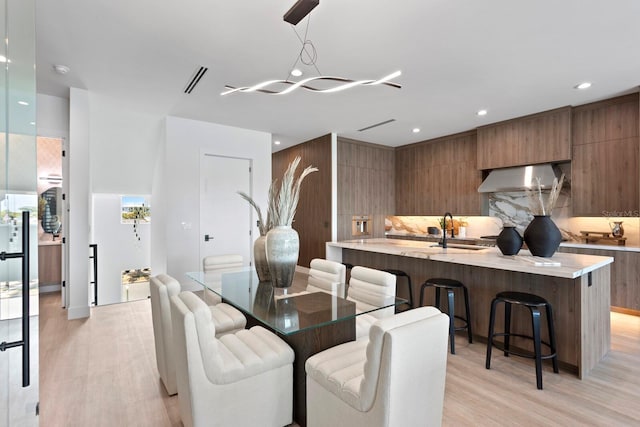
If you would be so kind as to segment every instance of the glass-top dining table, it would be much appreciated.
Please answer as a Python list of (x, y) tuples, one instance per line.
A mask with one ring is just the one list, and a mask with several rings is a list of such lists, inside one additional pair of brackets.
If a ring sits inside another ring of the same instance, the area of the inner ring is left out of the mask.
[(268, 328), (277, 334), (292, 347), (295, 353), (294, 370), (294, 420), (301, 426), (306, 426), (306, 376), (304, 365), (308, 357), (323, 350), (356, 339), (356, 318), (361, 315), (382, 309), (405, 304), (407, 300), (395, 297), (388, 297), (384, 304), (367, 311), (357, 311), (355, 302), (324, 292), (307, 292), (305, 283), (295, 282), (291, 288), (277, 288), (272, 286), (270, 282), (260, 282), (253, 267), (244, 267), (236, 270), (220, 272), (188, 272), (187, 276), (202, 286), (205, 291), (204, 297), (206, 302), (208, 290), (221, 297), (224, 302), (233, 306), (245, 314), (247, 318), (247, 327), (258, 325)]

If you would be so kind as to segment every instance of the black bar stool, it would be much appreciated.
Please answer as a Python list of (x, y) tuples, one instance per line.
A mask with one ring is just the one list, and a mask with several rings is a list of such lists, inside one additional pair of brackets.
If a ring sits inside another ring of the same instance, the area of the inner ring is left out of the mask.
[(346, 269), (345, 280), (345, 293), (344, 297), (346, 298), (348, 292), (350, 277), (351, 270), (353, 269), (354, 265), (350, 263), (344, 263), (344, 262), (341, 264), (345, 265)]
[[(500, 348), (498, 344), (494, 342), (494, 337), (504, 336), (503, 353), (507, 357), (511, 354), (535, 359), (537, 388), (542, 390), (542, 360), (552, 359), (554, 373), (558, 373), (558, 367), (555, 334), (553, 320), (552, 307), (544, 298), (532, 294), (520, 292), (499, 292), (493, 300), (491, 307), (486, 360), (486, 369), (490, 369), (492, 347)], [(510, 329), (512, 303), (529, 308), (532, 319), (532, 336), (512, 333)], [(510, 336), (533, 340), (534, 348), (533, 353), (510, 349)], [(496, 307), (498, 303), (505, 303), (504, 333), (494, 333)], [(546, 310), (549, 338), (549, 343), (542, 341), (540, 331), (540, 310), (543, 306)], [(544, 345), (550, 349), (550, 353), (542, 355), (541, 345)]]
[[(405, 272), (401, 270), (393, 269), (386, 269), (382, 271), (387, 272), (396, 276), (396, 278), (402, 277), (406, 278), (406, 282), (408, 287), (408, 294), (409, 296), (407, 304), (411, 310), (414, 306), (413, 301), (413, 291), (411, 279), (409, 275)], [(398, 282), (396, 282), (397, 287)]]
[[(423, 300), (425, 288), (430, 287), (435, 287), (435, 306), (440, 310), (440, 289), (446, 290), (448, 302), (448, 314), (450, 318), (450, 326), (449, 330), (451, 354), (455, 354), (455, 331), (460, 330), (467, 330), (469, 343), (472, 343), (472, 330), (470, 320), (470, 315), (468, 289), (464, 284), (457, 280), (445, 278), (432, 278), (425, 281), (421, 287), (420, 296), (420, 305), (423, 305)], [(462, 289), (464, 294), (466, 318), (455, 315), (454, 289)], [(464, 322), (463, 326), (455, 327), (455, 320), (456, 318)]]

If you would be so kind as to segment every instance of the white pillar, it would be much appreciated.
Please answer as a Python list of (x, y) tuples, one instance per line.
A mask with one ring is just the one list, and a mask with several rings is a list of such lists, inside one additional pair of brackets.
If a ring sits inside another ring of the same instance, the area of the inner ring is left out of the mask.
[(89, 141), (89, 93), (84, 89), (70, 88), (69, 147), (69, 188), (68, 201), (69, 229), (66, 235), (66, 248), (69, 268), (66, 281), (68, 300), (68, 319), (90, 317), (89, 300), (89, 282), (90, 204)]

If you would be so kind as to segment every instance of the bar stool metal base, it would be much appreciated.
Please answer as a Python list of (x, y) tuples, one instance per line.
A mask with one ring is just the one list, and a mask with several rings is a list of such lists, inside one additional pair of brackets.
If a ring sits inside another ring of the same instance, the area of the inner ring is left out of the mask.
[[(468, 342), (472, 344), (472, 329), (470, 319), (470, 315), (468, 291), (467, 287), (458, 280), (443, 278), (432, 278), (425, 281), (421, 287), (420, 294), (420, 305), (423, 305), (424, 294), (426, 287), (435, 287), (435, 306), (441, 310), (440, 301), (440, 290), (443, 289), (447, 291), (448, 310), (448, 314), (450, 318), (449, 337), (450, 335), (450, 348), (451, 354), (455, 354), (455, 331), (462, 330), (467, 330), (468, 336)], [(465, 312), (466, 318), (455, 315), (454, 289), (463, 289), (465, 304)], [(455, 327), (455, 319), (459, 319), (463, 322), (463, 326)]]
[[(510, 354), (535, 359), (537, 388), (542, 390), (542, 360), (551, 359), (554, 373), (559, 373), (558, 367), (555, 334), (553, 320), (552, 307), (544, 298), (531, 294), (519, 292), (499, 292), (493, 300), (491, 306), (489, 329), (486, 358), (486, 369), (490, 369), (491, 355), (493, 346), (503, 351), (504, 356), (508, 357)], [(522, 305), (530, 310), (532, 322), (532, 336), (515, 333), (511, 333), (510, 327), (511, 321), (511, 308), (512, 304)], [(534, 341), (534, 352), (525, 352), (510, 348), (510, 337), (518, 337)], [(494, 332), (495, 322), (495, 313), (498, 303), (505, 303), (504, 332), (498, 333)], [(545, 307), (548, 326), (549, 342), (542, 341), (540, 331), (540, 310)], [(500, 336), (504, 336), (504, 343), (502, 346), (493, 339)], [(549, 353), (542, 354), (542, 344), (549, 349)]]

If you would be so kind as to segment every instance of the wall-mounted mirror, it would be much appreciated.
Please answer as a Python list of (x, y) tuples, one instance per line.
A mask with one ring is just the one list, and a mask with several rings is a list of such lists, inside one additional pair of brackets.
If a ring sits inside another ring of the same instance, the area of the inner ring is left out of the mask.
[(52, 187), (41, 193), (39, 203), (39, 209), (41, 224), (45, 233), (53, 234), (54, 238), (59, 235), (62, 224), (62, 189), (59, 187)]

